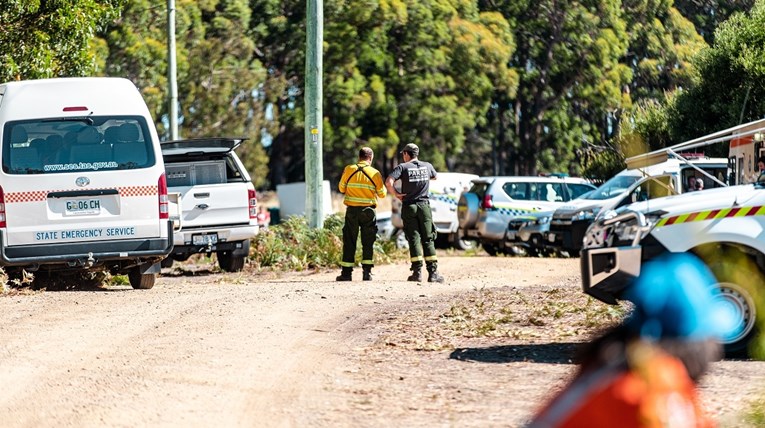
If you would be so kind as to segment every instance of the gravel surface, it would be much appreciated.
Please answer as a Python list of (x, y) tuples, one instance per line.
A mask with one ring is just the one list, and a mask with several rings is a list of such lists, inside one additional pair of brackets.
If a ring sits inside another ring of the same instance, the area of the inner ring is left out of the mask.
[[(0, 386), (0, 427), (78, 426), (227, 426), (345, 426), (362, 427), (403, 426), (448, 427), (522, 426), (544, 399), (563, 385), (576, 368), (571, 359), (577, 345), (619, 318), (624, 311), (586, 298), (580, 291), (578, 259), (507, 258), (482, 256), (464, 257), (440, 254), (440, 267), (447, 280), (445, 284), (406, 283), (407, 265), (377, 266), (374, 281), (360, 282), (361, 271), (356, 269), (353, 283), (335, 283), (336, 271), (292, 273), (278, 276), (249, 270), (239, 274), (217, 273), (213, 265), (183, 265), (164, 271), (153, 290), (133, 290), (128, 287), (76, 288), (64, 291), (14, 291), (0, 296)], [(765, 396), (765, 362), (724, 360), (715, 364), (702, 383), (702, 394), (710, 413), (725, 427), (747, 426), (739, 417), (754, 401)]]

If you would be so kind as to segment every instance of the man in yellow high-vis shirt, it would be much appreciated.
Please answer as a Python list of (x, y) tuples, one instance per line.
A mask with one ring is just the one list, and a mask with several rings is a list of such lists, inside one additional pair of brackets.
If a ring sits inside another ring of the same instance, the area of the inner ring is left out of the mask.
[(356, 247), (359, 231), (361, 232), (363, 281), (372, 280), (373, 254), (373, 248), (377, 233), (376, 218), (376, 211), (377, 199), (386, 197), (386, 190), (382, 176), (379, 171), (371, 166), (373, 158), (373, 150), (368, 147), (364, 147), (359, 150), (358, 163), (345, 166), (339, 185), (339, 191), (345, 195), (344, 202), (346, 206), (345, 223), (343, 229), (343, 255), (340, 263), (342, 270), (336, 281), (351, 281), (353, 268), (355, 264)]

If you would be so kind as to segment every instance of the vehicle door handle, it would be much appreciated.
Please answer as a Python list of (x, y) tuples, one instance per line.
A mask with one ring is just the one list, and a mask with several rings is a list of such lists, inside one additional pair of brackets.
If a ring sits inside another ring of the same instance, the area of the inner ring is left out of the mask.
[(194, 193), (194, 197), (201, 198), (206, 198), (210, 196), (210, 193), (208, 192), (206, 193)]
[(198, 204), (197, 206), (196, 204), (196, 208), (198, 208), (204, 210), (210, 207), (208, 206), (210, 205), (204, 204)]

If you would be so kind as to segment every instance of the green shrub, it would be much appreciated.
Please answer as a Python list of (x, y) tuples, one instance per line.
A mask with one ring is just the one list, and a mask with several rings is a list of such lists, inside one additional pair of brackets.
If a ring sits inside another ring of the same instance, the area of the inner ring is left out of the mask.
[[(293, 216), (280, 223), (260, 232), (253, 240), (250, 255), (251, 262), (258, 268), (269, 268), (277, 270), (291, 270), (300, 271), (308, 269), (337, 267), (342, 257), (342, 229), (344, 222), (344, 217), (336, 214), (326, 217), (323, 229), (313, 229), (308, 226), (306, 218), (301, 216)], [(401, 258), (402, 251), (397, 249), (394, 244), (389, 241), (378, 240), (375, 244), (375, 263), (380, 264), (390, 263), (394, 259)], [(357, 245), (356, 263), (361, 261), (361, 246), (360, 241)]]

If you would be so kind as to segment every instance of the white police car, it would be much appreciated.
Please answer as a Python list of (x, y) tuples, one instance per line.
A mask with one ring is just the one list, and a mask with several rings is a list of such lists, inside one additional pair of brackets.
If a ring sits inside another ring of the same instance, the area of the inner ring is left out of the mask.
[(509, 221), (516, 217), (526, 216), (531, 213), (551, 210), (596, 188), (584, 179), (580, 178), (549, 176), (491, 176), (474, 179), (473, 184), (469, 191), (463, 193), (458, 204), (458, 215), (460, 228), (464, 231), (464, 235), (478, 240), (485, 251), (491, 255), (495, 255), (505, 249), (504, 241)]

